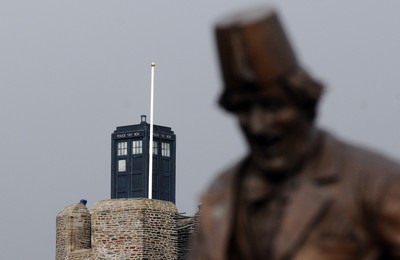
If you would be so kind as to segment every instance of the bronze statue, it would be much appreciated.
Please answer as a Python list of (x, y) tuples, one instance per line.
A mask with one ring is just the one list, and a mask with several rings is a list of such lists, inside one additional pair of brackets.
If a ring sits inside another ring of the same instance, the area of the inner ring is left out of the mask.
[(220, 260), (227, 259), (390, 259), (400, 259), (400, 165), (378, 154), (344, 143), (328, 133), (317, 128), (314, 124), (318, 102), (324, 88), (300, 67), (276, 14), (272, 9), (260, 9), (239, 13), (219, 22), (216, 27), (216, 36), (222, 72), (225, 85), (219, 102), (222, 107), (236, 116), (249, 146), (250, 154), (236, 165), (218, 177), (201, 199), (200, 227), (193, 244), (192, 258)]

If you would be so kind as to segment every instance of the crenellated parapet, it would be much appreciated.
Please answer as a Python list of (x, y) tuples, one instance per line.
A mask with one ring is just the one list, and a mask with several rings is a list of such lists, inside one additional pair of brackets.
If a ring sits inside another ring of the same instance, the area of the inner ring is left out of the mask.
[(81, 256), (87, 257), (90, 253), (91, 243), (91, 214), (85, 205), (81, 203), (77, 203), (66, 207), (57, 215), (56, 222), (56, 242), (57, 246), (56, 251), (56, 259), (60, 260), (85, 259)]

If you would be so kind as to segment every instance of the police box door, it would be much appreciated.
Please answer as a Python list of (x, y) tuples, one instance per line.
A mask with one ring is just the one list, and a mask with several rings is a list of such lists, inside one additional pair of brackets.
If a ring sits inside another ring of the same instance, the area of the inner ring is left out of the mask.
[(145, 169), (143, 151), (143, 139), (124, 139), (122, 140), (118, 140), (116, 146), (116, 159), (114, 162), (115, 166), (115, 170), (113, 175), (115, 192), (112, 191), (112, 198), (136, 198), (145, 197), (145, 190), (144, 173)]

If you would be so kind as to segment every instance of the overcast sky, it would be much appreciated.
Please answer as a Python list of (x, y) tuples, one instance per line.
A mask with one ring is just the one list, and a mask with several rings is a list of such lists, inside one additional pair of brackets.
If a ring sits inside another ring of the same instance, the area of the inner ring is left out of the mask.
[(218, 172), (245, 154), (246, 148), (233, 118), (218, 108), (215, 102), (221, 90), (221, 84), (213, 37), (213, 24), (221, 15), (256, 4), (271, 4), (277, 7), (303, 67), (328, 87), (321, 104), (318, 124), (343, 138), (381, 151), (396, 159), (400, 159), (399, 123), (400, 101), (399, 77), (400, 59), (400, 2), (396, 0), (377, 1), (345, 0), (284, 1), (216, 0), (191, 1), (183, 0), (158, 1), (94, 0), (0, 0), (0, 163), (1, 167), (0, 196), (0, 259), (55, 259), (55, 217), (66, 206), (86, 197), (89, 208), (98, 200), (110, 198), (110, 136), (116, 126), (140, 123), (140, 114), (149, 114), (150, 82), (150, 62), (156, 62), (155, 97), (155, 123), (172, 127), (177, 136), (177, 205), (180, 212), (193, 213), (197, 207), (197, 197)]

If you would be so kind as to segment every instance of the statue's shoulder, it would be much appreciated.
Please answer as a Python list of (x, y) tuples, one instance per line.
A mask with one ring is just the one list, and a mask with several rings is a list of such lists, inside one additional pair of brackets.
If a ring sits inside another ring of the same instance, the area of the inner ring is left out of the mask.
[(346, 166), (350, 167), (356, 172), (364, 174), (369, 173), (374, 175), (378, 174), (383, 177), (386, 175), (392, 176), (395, 175), (400, 176), (400, 163), (392, 158), (382, 153), (367, 147), (343, 141), (330, 134), (325, 134), (326, 138), (330, 144), (330, 147), (336, 150), (336, 154), (340, 153)]

